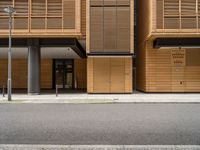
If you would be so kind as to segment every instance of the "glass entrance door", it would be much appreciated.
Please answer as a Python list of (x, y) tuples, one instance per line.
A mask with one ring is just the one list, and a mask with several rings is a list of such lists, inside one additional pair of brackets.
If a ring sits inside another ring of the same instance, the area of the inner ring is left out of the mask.
[(74, 84), (73, 80), (74, 82), (73, 60), (69, 60), (57, 59), (59, 60), (55, 60), (55, 81), (54, 79), (55, 85), (56, 85), (60, 88), (65, 89), (72, 89), (74, 87), (73, 82)]

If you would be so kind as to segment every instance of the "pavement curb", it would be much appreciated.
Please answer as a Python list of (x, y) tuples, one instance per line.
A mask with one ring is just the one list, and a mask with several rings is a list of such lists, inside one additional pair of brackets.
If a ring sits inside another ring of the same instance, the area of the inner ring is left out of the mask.
[(1, 144), (0, 146), (0, 150), (83, 150), (81, 149), (86, 150), (200, 150), (200, 146), (198, 145), (7, 145)]

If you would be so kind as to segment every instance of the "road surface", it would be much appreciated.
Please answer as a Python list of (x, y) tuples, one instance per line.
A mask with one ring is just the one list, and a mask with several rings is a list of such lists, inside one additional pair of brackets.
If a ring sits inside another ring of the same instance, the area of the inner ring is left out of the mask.
[(0, 104), (0, 144), (48, 144), (55, 145), (59, 144), (74, 145), (90, 145), (88, 144), (97, 145), (174, 145), (200, 145), (200, 104), (76, 104), (78, 105), (68, 104)]

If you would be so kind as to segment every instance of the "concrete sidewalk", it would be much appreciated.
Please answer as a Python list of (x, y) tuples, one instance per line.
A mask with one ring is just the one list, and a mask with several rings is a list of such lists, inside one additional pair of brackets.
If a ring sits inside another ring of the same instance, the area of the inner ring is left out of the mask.
[(82, 150), (80, 149), (85, 150), (200, 150), (200, 146), (196, 145), (0, 145), (0, 150)]
[(1, 94), (0, 99), (0, 103), (69, 103), (73, 104), (80, 103), (200, 103), (200, 93), (184, 93), (176, 94), (178, 93), (171, 94), (173, 93), (167, 94), (150, 94), (144, 93), (136, 92), (132, 94), (91, 94), (83, 93), (79, 94), (75, 93), (67, 94), (59, 94), (57, 98), (55, 94), (30, 95), (24, 94), (13, 94), (12, 97), (12, 102), (8, 102), (7, 100), (7, 96), (6, 94), (4, 98)]

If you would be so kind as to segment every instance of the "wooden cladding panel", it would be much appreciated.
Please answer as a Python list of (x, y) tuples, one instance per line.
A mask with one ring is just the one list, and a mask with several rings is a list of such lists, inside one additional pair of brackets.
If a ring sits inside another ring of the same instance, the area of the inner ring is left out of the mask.
[(34, 16), (45, 16), (46, 12), (46, 1), (44, 0), (32, 0), (31, 15)]
[(53, 81), (52, 75), (53, 69), (52, 71), (53, 66), (52, 68), (53, 63), (52, 59), (42, 59), (41, 62), (41, 77), (40, 75), (41, 79), (40, 84), (41, 84), (41, 88), (47, 89), (51, 89), (52, 87), (52, 79)]
[[(38, 36), (36, 35), (42, 36), (38, 33), (43, 32), (43, 35), (48, 34), (55, 36), (61, 36), (68, 35), (73, 36), (71, 35), (79, 36), (79, 35), (85, 38), (86, 30), (86, 0), (29, 0), (0, 0), (0, 7), (3, 11), (3, 8), (9, 5), (16, 7), (16, 12), (14, 15), (13, 24), (14, 22), (13, 29), (13, 35), (18, 36)], [(7, 20), (8, 16), (4, 12), (0, 10), (0, 30), (3, 30), (0, 34), (4, 35), (7, 34), (8, 24)], [(38, 21), (38, 26), (37, 24)]]
[(62, 16), (62, 0), (48, 0), (47, 3), (47, 14), (50, 16)]
[(181, 14), (184, 15), (196, 15), (196, 0), (181, 0)]
[[(169, 29), (164, 31), (171, 31), (171, 29), (186, 29), (185, 31), (189, 29), (196, 29), (199, 27), (198, 24), (198, 15), (200, 6), (199, 0), (154, 0), (156, 1), (155, 6), (156, 4), (156, 10), (153, 16), (156, 16), (156, 23), (151, 23), (155, 26), (156, 24), (156, 29)], [(197, 5), (198, 3), (198, 7)], [(164, 23), (164, 27), (163, 25)]]
[(131, 19), (131, 13), (130, 9), (132, 9), (130, 5), (130, 1), (121, 1), (113, 0), (97, 1), (91, 0), (90, 7), (90, 14), (88, 14), (90, 17), (90, 21), (88, 22), (90, 25), (89, 29), (90, 37), (88, 42), (90, 43), (89, 50), (93, 52), (130, 52), (130, 49), (133, 50), (132, 42), (133, 38), (131, 38), (133, 35), (131, 28), (131, 26), (133, 19)]
[(55, 17), (57, 18), (47, 18), (47, 29), (61, 29), (62, 27), (62, 18)]
[(81, 3), (81, 31), (84, 36), (86, 36), (86, 0), (82, 0)]
[(9, 28), (8, 21), (9, 23), (9, 19), (6, 17), (2, 18), (1, 17), (0, 25), (0, 29), (8, 29)]
[(5, 13), (3, 9), (8, 6), (12, 6), (12, 0), (0, 0), (0, 16), (3, 16), (1, 15), (5, 16)]
[(190, 67), (195, 66), (200, 66), (200, 50), (198, 49), (188, 49), (186, 52), (186, 66), (192, 66)]
[(64, 29), (74, 29), (75, 27), (75, 6), (76, 2), (73, 0), (64, 0), (63, 8), (64, 18), (63, 17), (64, 25)]
[(86, 89), (87, 84), (86, 81), (87, 83), (86, 70), (87, 72), (86, 67), (87, 69), (86, 64), (86, 59), (75, 59), (74, 62), (75, 67), (74, 65), (75, 73), (75, 79), (76, 87), (79, 89)]
[(120, 7), (118, 8), (117, 9), (117, 33), (116, 48), (118, 51), (129, 50), (130, 48), (130, 39), (129, 41), (130, 37), (130, 18), (128, 17), (130, 12), (129, 8), (125, 7)]
[(91, 17), (90, 15), (91, 25), (90, 33), (91, 39), (90, 38), (91, 47), (91, 51), (99, 50), (103, 50), (103, 34), (104, 36), (103, 31), (103, 8), (99, 7), (100, 8), (91, 8)]
[(116, 28), (116, 8), (114, 7), (108, 7), (104, 8), (104, 51), (112, 51), (116, 49), (116, 39), (117, 35)]
[[(146, 75), (146, 78), (139, 76), (138, 75), (138, 80), (145, 80), (144, 84), (137, 87), (141, 90), (148, 92), (200, 92), (200, 75), (199, 77), (200, 72), (199, 53), (200, 55), (199, 49), (163, 49), (154, 49), (153, 46), (153, 42), (149, 41), (147, 43), (147, 47), (145, 48), (146, 54), (142, 54), (145, 55), (146, 59), (144, 70), (141, 69), (143, 68), (139, 68), (138, 72), (142, 71), (144, 72), (142, 73)], [(139, 58), (141, 57), (139, 53)]]
[(94, 58), (93, 67), (93, 83), (94, 81), (93, 86), (93, 91), (96, 93), (109, 93), (110, 91), (110, 60), (108, 58), (104, 58), (98, 59), (99, 58), (95, 59)]
[(31, 28), (34, 29), (45, 29), (45, 18), (32, 18), (31, 21)]
[(15, 0), (14, 2), (14, 6), (16, 10), (16, 13), (13, 15), (18, 16), (18, 15), (21, 16), (28, 16), (28, 12), (29, 14), (28, 9), (28, 0)]
[[(27, 60), (23, 59), (13, 59), (12, 64), (12, 87), (15, 88), (26, 88), (27, 86)], [(0, 59), (0, 84), (1, 88), (4, 84), (4, 86), (7, 86), (7, 80), (8, 76), (7, 71), (7, 63), (8, 65), (7, 59)]]
[(14, 18), (14, 27), (12, 28), (17, 29), (28, 29), (28, 17), (23, 17), (25, 18), (19, 17), (18, 18)]
[[(12, 82), (13, 84), (13, 88), (22, 89), (26, 89), (27, 87), (27, 78), (28, 74), (27, 63), (27, 59), (13, 59), (12, 64), (13, 65), (12, 70), (12, 78), (13, 78)], [(41, 88), (47, 88), (51, 89), (52, 87), (52, 60), (48, 59), (49, 60), (46, 59), (42, 60), (41, 61)], [(0, 85), (2, 88), (3, 84), (5, 87), (7, 84), (7, 59), (0, 59), (0, 75), (1, 73), (0, 80)]]
[(87, 67), (88, 73), (88, 92), (91, 93), (132, 93), (132, 58), (128, 58), (118, 57), (114, 58), (110, 57), (104, 58), (96, 58), (90, 57), (92, 58), (88, 58), (88, 69)]
[(111, 83), (110, 87), (110, 91), (118, 93), (125, 91), (125, 59), (116, 58), (112, 58), (114, 59), (111, 59), (110, 64), (111, 62), (110, 67), (111, 67), (110, 70), (110, 77)]
[(156, 19), (157, 23), (156, 25), (158, 26), (155, 28), (160, 29), (164, 28), (163, 27), (163, 19), (164, 21), (163, 14), (164, 16), (163, 9), (163, 5), (164, 7), (163, 2), (164, 4), (163, 0), (157, 0), (157, 6), (156, 10), (157, 20)]

